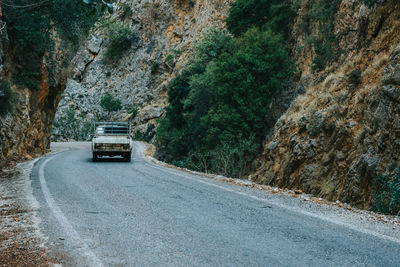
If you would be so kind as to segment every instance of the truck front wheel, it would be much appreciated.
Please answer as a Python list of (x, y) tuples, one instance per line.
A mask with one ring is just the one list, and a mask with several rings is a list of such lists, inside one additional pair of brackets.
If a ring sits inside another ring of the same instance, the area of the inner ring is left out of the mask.
[(131, 153), (126, 153), (124, 156), (124, 160), (127, 162), (131, 162)]
[(98, 159), (98, 154), (95, 152), (93, 152), (93, 159), (92, 157), (93, 162), (97, 162), (99, 158)]

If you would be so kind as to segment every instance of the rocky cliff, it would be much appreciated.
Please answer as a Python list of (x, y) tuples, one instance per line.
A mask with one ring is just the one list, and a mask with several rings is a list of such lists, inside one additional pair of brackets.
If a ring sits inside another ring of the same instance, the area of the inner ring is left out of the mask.
[(153, 1), (123, 0), (116, 3), (116, 11), (112, 19), (129, 26), (130, 30), (136, 34), (137, 40), (123, 55), (121, 59), (110, 65), (105, 59), (108, 37), (103, 27), (99, 24), (73, 60), (73, 68), (56, 115), (53, 136), (55, 140), (78, 139), (87, 139), (90, 132), (90, 123), (95, 119), (107, 119), (107, 113), (99, 105), (101, 98), (105, 92), (110, 92), (121, 100), (123, 108), (118, 112), (112, 113), (113, 119), (131, 121), (137, 138), (149, 140), (153, 137), (157, 118), (161, 117), (167, 102), (167, 85), (170, 80), (190, 57), (190, 48), (202, 35), (203, 31), (213, 27), (219, 28), (224, 27), (224, 19), (227, 15), (231, 0), (221, 0), (217, 1), (207, 0), (196, 1), (182, 0), (165, 0)]
[(342, 0), (333, 18), (333, 31), (337, 39), (337, 44), (342, 51), (333, 61), (320, 71), (311, 71), (311, 60), (315, 54), (315, 50), (307, 48), (305, 36), (298, 33), (309, 1), (305, 1), (299, 10), (299, 15), (293, 29), (293, 53), (299, 68), (297, 76), (296, 86), (304, 88), (305, 93), (297, 97), (283, 116), (276, 123), (273, 133), (268, 137), (263, 154), (257, 161), (257, 172), (249, 177), (260, 183), (277, 185), (281, 187), (301, 189), (306, 192), (332, 200), (337, 200), (360, 205), (367, 205), (371, 196), (372, 181), (378, 174), (391, 173), (400, 166), (400, 23), (400, 4), (396, 1), (384, 1), (370, 8), (355, 0)]
[[(61, 97), (62, 92), (65, 87), (65, 72), (61, 65), (68, 59), (60, 52), (56, 44), (54, 57), (56, 57), (59, 64), (55, 64), (50, 72), (44, 56), (40, 67), (40, 72), (41, 82), (39, 88), (34, 90), (27, 88), (18, 87), (10, 81), (10, 84), (14, 95), (10, 112), (0, 117), (0, 170), (10, 163), (26, 159), (31, 159), (35, 156), (41, 154), (49, 148), (50, 144), (51, 127), (58, 103)], [(2, 27), (1, 31), (0, 64), (0, 68), (2, 75), (1, 79), (9, 82), (15, 68), (14, 53), (14, 48), (12, 44), (12, 37), (7, 36), (7, 29), (4, 23), (1, 23)]]

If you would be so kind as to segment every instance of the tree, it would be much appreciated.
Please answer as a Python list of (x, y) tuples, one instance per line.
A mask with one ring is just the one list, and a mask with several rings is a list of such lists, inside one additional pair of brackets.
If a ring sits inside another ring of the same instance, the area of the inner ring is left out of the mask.
[(229, 15), (226, 20), (228, 30), (237, 37), (244, 33), (249, 29), (253, 27), (260, 27), (267, 26), (275, 32), (283, 35), (284, 39), (288, 37), (291, 23), (296, 13), (293, 9), (290, 1), (274, 0), (236, 0), (232, 5), (230, 9)]
[(210, 90), (210, 109), (207, 115), (202, 118), (202, 124), (207, 130), (206, 142), (211, 148), (223, 142), (238, 142), (242, 138), (247, 138), (254, 132), (257, 142), (264, 137), (266, 130), (266, 119), (269, 104), (274, 92), (283, 89), (286, 81), (293, 72), (294, 66), (282, 41), (281, 37), (269, 30), (263, 31), (253, 27), (236, 40), (238, 49), (231, 53), (224, 53), (219, 60), (208, 65), (209, 71), (207, 71)]
[(113, 112), (121, 110), (122, 107), (121, 102), (119, 99), (114, 97), (111, 93), (108, 92), (104, 94), (100, 101), (100, 105), (104, 110), (108, 112), (108, 118), (110, 118), (110, 113)]

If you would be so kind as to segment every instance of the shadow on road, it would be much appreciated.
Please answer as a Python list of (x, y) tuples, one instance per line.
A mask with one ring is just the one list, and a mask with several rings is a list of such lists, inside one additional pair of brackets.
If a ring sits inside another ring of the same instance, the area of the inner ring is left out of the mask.
[(91, 158), (86, 158), (85, 162), (97, 163), (102, 162), (100, 163), (105, 163), (120, 162), (129, 163), (124, 160), (124, 158), (120, 157), (106, 157), (98, 158), (97, 161), (92, 161), (94, 160), (90, 157)]

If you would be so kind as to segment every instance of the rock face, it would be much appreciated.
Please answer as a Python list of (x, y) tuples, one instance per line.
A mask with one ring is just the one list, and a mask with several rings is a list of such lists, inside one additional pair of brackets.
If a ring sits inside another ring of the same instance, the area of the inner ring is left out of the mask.
[[(275, 125), (274, 132), (268, 137), (263, 154), (257, 161), (257, 172), (249, 177), (260, 183), (276, 185), (282, 187), (301, 189), (306, 192), (333, 200), (338, 200), (362, 206), (367, 205), (370, 199), (372, 181), (379, 174), (390, 173), (400, 166), (400, 82), (400, 25), (398, 19), (400, 15), (400, 4), (396, 1), (388, 1), (383, 5), (370, 9), (356, 1), (342, 0), (335, 18), (335, 26), (334, 30), (343, 53), (336, 61), (320, 72), (312, 73), (310, 69), (310, 59), (313, 51), (305, 49), (299, 53), (295, 48), (304, 44), (304, 39), (295, 32), (293, 50), (299, 67), (298, 84), (302, 84), (306, 90), (305, 94), (298, 96), (291, 106)], [(351, 79), (351, 73), (356, 70), (360, 70), (357, 82)]]
[[(53, 136), (54, 140), (79, 139), (87, 139), (90, 132), (90, 123), (96, 119), (130, 120), (133, 124), (134, 135), (138, 138), (149, 140), (153, 137), (157, 118), (163, 115), (163, 109), (167, 103), (167, 86), (169, 81), (179, 71), (190, 56), (189, 51), (193, 43), (201, 37), (203, 32), (211, 27), (224, 27), (224, 18), (227, 16), (230, 4), (234, 0), (221, 0), (217, 1), (209, 0), (192, 1), (186, 0), (160, 0), (156, 1), (122, 0), (116, 3), (116, 11), (113, 18), (129, 26), (139, 39), (122, 57), (116, 64), (108, 64), (104, 59), (104, 55), (107, 48), (107, 38), (103, 28), (99, 26), (93, 31), (92, 35), (74, 58), (72, 72), (55, 118)], [(107, 113), (98, 105), (105, 92), (110, 92), (122, 101), (123, 110), (113, 113), (111, 118), (107, 118)], [(78, 125), (79, 129), (76, 133), (69, 124)]]
[[(61, 93), (65, 87), (65, 77), (63, 69), (59, 67), (64, 62), (60, 54), (60, 65), (55, 65), (51, 74), (45, 65), (41, 66), (41, 83), (38, 90), (23, 89), (13, 86), (13, 90), (15, 94), (15, 100), (12, 111), (0, 117), (0, 170), (8, 163), (25, 159), (32, 159), (33, 156), (40, 154), (49, 149), (50, 143), (50, 139), (51, 127), (58, 103), (60, 99)], [(1, 72), (5, 75), (1, 79), (6, 79), (13, 68), (13, 64), (8, 57), (10, 48), (8, 38), (5, 30), (3, 28), (1, 39)]]

